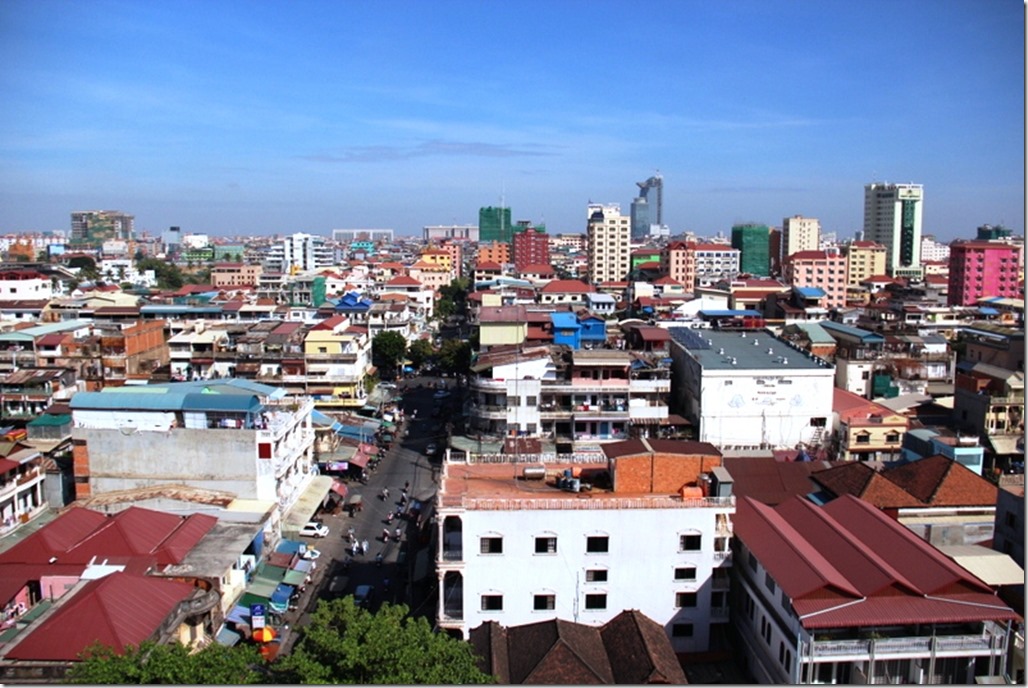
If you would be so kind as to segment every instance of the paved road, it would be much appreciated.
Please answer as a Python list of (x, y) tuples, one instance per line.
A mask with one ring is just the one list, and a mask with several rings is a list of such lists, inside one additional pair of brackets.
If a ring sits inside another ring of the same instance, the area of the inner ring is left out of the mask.
[[(383, 601), (411, 603), (408, 581), (418, 548), (426, 547), (427, 543), (416, 541), (406, 554), (406, 562), (401, 566), (396, 562), (401, 550), (410, 547), (408, 535), (415, 535), (413, 525), (395, 518), (387, 524), (387, 515), (400, 507), (401, 489), (409, 482), (409, 496), (422, 502), (434, 499), (439, 457), (430, 460), (425, 454), (425, 447), (433, 441), (442, 449), (445, 418), (431, 418), (436, 402), (432, 385), (438, 384), (439, 378), (418, 378), (403, 382), (399, 391), (403, 394), (404, 425), (399, 428), (399, 437), (370, 476), (366, 486), (354, 480), (349, 483), (350, 493), (362, 493), (364, 509), (351, 517), (345, 513), (323, 516), (322, 520), (330, 529), (330, 535), (323, 539), (308, 539), (308, 544), (322, 551), (314, 581), (300, 601), (299, 608), (286, 616), (291, 628), (304, 626), (319, 599), (352, 594), (359, 585), (373, 585), (376, 591), (370, 607), (374, 611)], [(366, 539), (370, 545), (367, 555), (350, 556), (347, 533), (352, 526), (358, 543)], [(414, 612), (434, 618), (434, 608), (427, 609), (420, 596), (416, 595)], [(287, 651), (295, 639), (293, 632), (283, 639), (283, 652)], [(401, 527), (401, 540), (398, 544), (393, 536), (396, 526)], [(379, 496), (384, 487), (389, 489), (389, 499), (383, 500)], [(385, 528), (390, 530), (389, 542), (383, 542), (382, 535)], [(334, 578), (341, 589), (329, 592)], [(376, 563), (377, 554), (382, 554), (382, 565)], [(349, 558), (351, 563), (344, 568), (344, 562)]]

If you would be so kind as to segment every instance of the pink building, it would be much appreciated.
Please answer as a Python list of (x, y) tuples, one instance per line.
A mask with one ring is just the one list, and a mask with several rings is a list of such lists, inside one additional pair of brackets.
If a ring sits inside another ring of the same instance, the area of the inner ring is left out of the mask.
[(847, 257), (836, 250), (798, 251), (785, 259), (785, 280), (787, 284), (799, 287), (817, 287), (825, 291), (825, 297), (821, 305), (826, 308), (838, 308), (846, 306), (847, 276)]
[(948, 304), (960, 306), (971, 306), (984, 297), (1019, 297), (1019, 278), (1020, 268), (1019, 247), (999, 241), (964, 241), (958, 240), (950, 244)]

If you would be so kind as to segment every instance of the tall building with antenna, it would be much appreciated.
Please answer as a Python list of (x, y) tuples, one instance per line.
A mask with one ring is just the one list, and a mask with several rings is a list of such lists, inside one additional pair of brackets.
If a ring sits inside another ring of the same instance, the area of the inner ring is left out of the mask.
[[(662, 202), (663, 178), (659, 173), (642, 182), (637, 182), (640, 192), (639, 196), (633, 200), (630, 211), (631, 225), (631, 239), (636, 240), (643, 239), (652, 234), (651, 226), (663, 227)], [(655, 203), (651, 204), (649, 196), (650, 190), (655, 190)]]

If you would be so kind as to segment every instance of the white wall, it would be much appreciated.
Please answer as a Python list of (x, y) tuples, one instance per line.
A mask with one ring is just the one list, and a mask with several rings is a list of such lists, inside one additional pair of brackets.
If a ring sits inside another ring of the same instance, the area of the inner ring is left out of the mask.
[[(734, 506), (717, 508), (665, 508), (582, 509), (495, 511), (471, 510), (462, 512), (464, 631), (491, 620), (510, 626), (557, 618), (600, 626), (625, 609), (637, 609), (661, 625), (670, 635), (672, 622), (693, 623), (694, 637), (671, 639), (676, 651), (706, 651), (709, 639), (710, 576), (715, 563), (714, 546), (716, 513), (734, 513)], [(480, 554), (480, 537), (503, 537), (503, 554)], [(557, 554), (535, 554), (536, 536), (557, 536)], [(679, 552), (681, 533), (700, 533), (700, 551)], [(535, 611), (532, 606), (536, 594), (556, 594), (556, 608), (551, 611)], [(481, 596), (488, 594), (503, 594), (503, 611), (481, 611)], [(608, 553), (586, 553), (586, 537), (608, 536)], [(585, 595), (605, 592), (608, 601), (604, 610), (585, 610)], [(681, 609), (675, 607), (677, 592), (697, 592), (697, 607)], [(696, 567), (695, 581), (675, 581), (675, 567)], [(606, 569), (607, 582), (586, 582), (586, 570)], [(554, 498), (566, 496), (554, 488)]]

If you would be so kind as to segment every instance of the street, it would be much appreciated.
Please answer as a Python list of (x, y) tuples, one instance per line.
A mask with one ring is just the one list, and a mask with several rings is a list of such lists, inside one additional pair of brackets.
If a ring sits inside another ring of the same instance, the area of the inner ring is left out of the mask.
[[(366, 606), (374, 612), (383, 602), (408, 603), (413, 614), (434, 620), (435, 598), (418, 595), (410, 580), (419, 550), (430, 547), (430, 539), (419, 536), (415, 522), (395, 518), (404, 485), (409, 483), (408, 498), (430, 505), (422, 509), (421, 531), (425, 533), (425, 508), (430, 509), (436, 493), (435, 477), (442, 456), (426, 457), (424, 448), (434, 441), (441, 449), (444, 443), (444, 419), (431, 417), (438, 401), (432, 397), (440, 378), (417, 378), (399, 383), (396, 394), (403, 394), (404, 425), (397, 427), (397, 438), (365, 485), (353, 480), (348, 483), (350, 493), (363, 495), (363, 509), (351, 516), (345, 511), (319, 517), (330, 530), (328, 537), (321, 539), (304, 538), (308, 545), (321, 551), (315, 580), (300, 600), (298, 609), (285, 616), (292, 628), (304, 627), (318, 600), (354, 594), (358, 586), (369, 585), (374, 587)], [(352, 526), (357, 543), (367, 540), (369, 546), (367, 554), (352, 555), (348, 532)], [(295, 633), (290, 632), (282, 641), (282, 652), (287, 652), (295, 640)], [(397, 527), (401, 528), (401, 539), (398, 543), (393, 536)], [(379, 496), (386, 487), (389, 494), (386, 500)], [(383, 542), (383, 533), (388, 528), (389, 540)], [(382, 557), (381, 565), (375, 560), (380, 553)], [(390, 513), (395, 514), (390, 523), (387, 518)]]

